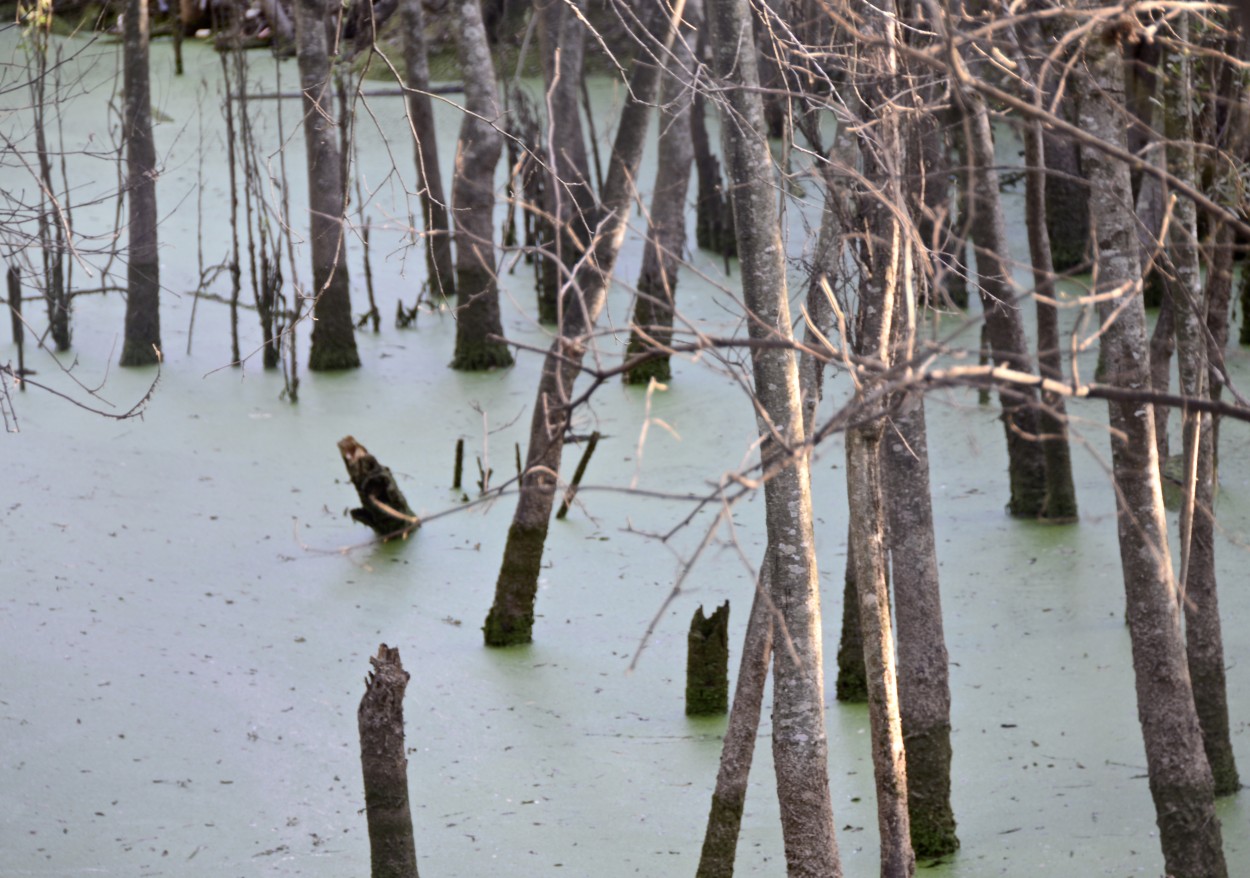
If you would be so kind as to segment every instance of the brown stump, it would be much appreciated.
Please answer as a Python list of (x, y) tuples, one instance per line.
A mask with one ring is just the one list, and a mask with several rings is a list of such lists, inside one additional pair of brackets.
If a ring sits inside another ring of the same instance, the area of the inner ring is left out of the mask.
[(721, 714), (728, 712), (728, 634), (729, 602), (727, 601), (705, 618), (702, 606), (697, 609), (692, 620), (688, 637), (688, 651), (686, 697), (686, 714), (691, 716)]
[(373, 878), (418, 878), (414, 840), (407, 786), (402, 703), (409, 674), (403, 669), (398, 649), (381, 644), (377, 656), (369, 658), (373, 670), (366, 679), (366, 689), (358, 710), (358, 720), (365, 799)]
[(382, 537), (405, 536), (420, 525), (420, 521), (410, 509), (391, 472), (350, 435), (337, 442), (344, 463), (362, 504), (362, 508), (353, 509), (349, 512), (353, 519), (370, 527)]

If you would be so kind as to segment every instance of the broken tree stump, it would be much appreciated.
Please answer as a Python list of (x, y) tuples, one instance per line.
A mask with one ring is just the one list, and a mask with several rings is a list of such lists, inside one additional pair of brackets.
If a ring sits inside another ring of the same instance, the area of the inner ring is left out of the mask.
[(372, 878), (418, 878), (414, 838), (407, 783), (402, 701), (410, 675), (403, 669), (398, 649), (381, 644), (377, 656), (369, 658), (373, 671), (365, 678), (366, 689), (357, 712), (367, 820), (371, 854)]
[(370, 527), (384, 538), (405, 535), (420, 526), (420, 522), (408, 505), (391, 472), (350, 435), (337, 442), (342, 458), (362, 506), (349, 512), (353, 519)]
[(721, 714), (728, 712), (728, 634), (729, 602), (727, 601), (705, 618), (702, 605), (697, 609), (692, 620), (688, 636), (688, 650), (686, 696), (686, 714), (691, 716)]

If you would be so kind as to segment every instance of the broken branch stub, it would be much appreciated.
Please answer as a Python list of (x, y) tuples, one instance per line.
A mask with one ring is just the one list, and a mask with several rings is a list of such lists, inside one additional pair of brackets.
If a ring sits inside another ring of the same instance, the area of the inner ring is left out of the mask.
[(412, 511), (391, 472), (350, 435), (336, 443), (352, 483), (356, 490), (362, 506), (349, 512), (353, 519), (370, 527), (382, 537), (392, 537), (407, 534), (419, 527), (421, 521)]

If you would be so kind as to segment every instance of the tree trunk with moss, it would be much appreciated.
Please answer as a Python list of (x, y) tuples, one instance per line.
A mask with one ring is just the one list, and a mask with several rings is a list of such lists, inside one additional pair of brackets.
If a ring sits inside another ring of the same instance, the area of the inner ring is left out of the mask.
[[(1172, 878), (1225, 878), (1228, 874), (1222, 848), (1220, 824), (1214, 809), (1214, 787), (1193, 698), (1172, 571), (1156, 454), (1152, 406), (1144, 402), (1127, 400), (1109, 402), (1118, 527), (1140, 721), (1145, 747), (1149, 785), (1155, 807), (1166, 871)], [(1105, 327), (1100, 343), (1104, 382), (1129, 391), (1148, 392), (1150, 383), (1145, 313), (1140, 298), (1141, 271), (1133, 222), (1131, 182), (1126, 164), (1090, 148), (1083, 157), (1091, 191), (1091, 221), (1095, 230), (1098, 292), (1107, 297), (1097, 305)], [(1081, 127), (1089, 134), (1122, 149), (1126, 148), (1123, 65), (1119, 50), (1107, 33), (1095, 31), (1086, 44), (1083, 75), (1076, 78)]]
[(455, 294), (454, 284), (451, 231), (439, 162), (436, 131), (432, 106), (428, 91), (430, 82), (422, 0), (403, 0), (402, 19), (408, 114), (414, 140), (418, 193), (422, 208), (426, 260), (429, 288), (434, 295), (450, 297)]
[(304, 110), (303, 124), (309, 187), (310, 241), (314, 306), (309, 368), (315, 372), (357, 368), (361, 365), (354, 336), (344, 229), (344, 199), (343, 170), (338, 142), (339, 126), (334, 114), (334, 103), (330, 87), (330, 61), (328, 52), (326, 23), (329, 12), (326, 0), (294, 0), (298, 59)]
[[(488, 646), (509, 646), (531, 642), (538, 577), (546, 535), (553, 508), (566, 432), (572, 412), (569, 406), (573, 388), (600, 312), (623, 239), (635, 192), (633, 184), (644, 148), (649, 111), (658, 91), (659, 71), (650, 64), (636, 62), (615, 140), (601, 202), (596, 212), (598, 232), (591, 255), (581, 262), (561, 301), (559, 331), (544, 361), (532, 417), (529, 443), (516, 509), (508, 534), (493, 603), (482, 629)], [(658, 4), (646, 4), (639, 13), (650, 29), (643, 37), (654, 42), (653, 49), (670, 46), (676, 26)]]
[(147, 0), (127, 0), (123, 23), (123, 72), (125, 91), (123, 118), (123, 135), (126, 153), (129, 246), (128, 255), (125, 331), (120, 366), (139, 366), (155, 364), (160, 360), (159, 273), (156, 186), (157, 173), (155, 147), (151, 125), (151, 99), (149, 65), (149, 20)]
[(684, 15), (688, 29), (679, 33), (668, 62), (662, 88), (658, 163), (649, 216), (649, 225), (626, 356), (627, 360), (645, 352), (652, 352), (652, 356), (629, 369), (622, 377), (629, 384), (648, 384), (652, 378), (665, 383), (671, 376), (668, 348), (671, 340), (679, 265), (685, 248), (686, 202), (693, 158), (691, 134), (691, 105), (694, 70), (693, 46), (702, 19), (701, 0), (687, 0)]
[(751, 339), (771, 344), (751, 347), (754, 394), (761, 439), (761, 460), (768, 474), (764, 486), (768, 548), (774, 555), (772, 597), (779, 637), (785, 646), (774, 652), (773, 753), (788, 875), (833, 878), (841, 875), (828, 778), (828, 745), (825, 730), (822, 631), (819, 587), (814, 544), (809, 468), (796, 358), (790, 346), (771, 346), (774, 341), (792, 342), (784, 250), (777, 213), (772, 159), (766, 137), (749, 8), (746, 0), (711, 0), (706, 7), (715, 76), (722, 100), (721, 134), (728, 175), (735, 192), (733, 204), (747, 325)]
[(482, 21), (479, 0), (460, 0), (459, 28), (461, 65), (465, 84), (465, 112), (462, 119), (452, 188), (456, 234), (457, 332), (453, 368), (472, 372), (512, 366), (513, 358), (502, 335), (494, 240), (495, 172), (502, 150), (502, 137), (498, 128), (500, 114), (494, 68)]

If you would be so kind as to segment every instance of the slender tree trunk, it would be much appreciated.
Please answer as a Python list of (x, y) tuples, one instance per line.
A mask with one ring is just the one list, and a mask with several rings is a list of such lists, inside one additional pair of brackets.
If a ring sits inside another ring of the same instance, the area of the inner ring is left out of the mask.
[(377, 657), (369, 657), (373, 670), (366, 679), (366, 690), (358, 709), (358, 723), (367, 820), (371, 854), (371, 878), (418, 878), (413, 829), (409, 802), (402, 702), (410, 675), (403, 668), (398, 649), (381, 644)]
[[(1230, 738), (1224, 651), (1216, 581), (1214, 527), (1215, 474), (1212, 415), (1204, 412), (1184, 411), (1182, 420), (1184, 456), (1181, 521), (1181, 566), (1179, 583), (1185, 615), (1187, 659), (1205, 751), (1211, 770), (1217, 795), (1235, 792), (1240, 785)], [(1199, 262), (1196, 207), (1189, 199), (1177, 199), (1168, 242), (1173, 278), (1177, 352), (1181, 393), (1199, 401), (1209, 400), (1207, 341), (1207, 305)], [(1167, 159), (1170, 173), (1193, 186), (1197, 181), (1192, 113), (1191, 62), (1188, 52), (1173, 52), (1168, 59), (1171, 75), (1164, 84), (1164, 105), (1167, 116)], [(1188, 41), (1189, 16), (1183, 12), (1173, 25), (1182, 44)]]
[(544, 231), (541, 236), (554, 249), (555, 263), (542, 273), (543, 283), (539, 293), (539, 319), (546, 323), (560, 323), (561, 293), (590, 243), (596, 205), (579, 106), (579, 85), (583, 76), (585, 26), (573, 9), (581, 10), (585, 0), (575, 0), (568, 6), (561, 0), (539, 0), (535, 3), (543, 62), (548, 121), (546, 162), (548, 178), (544, 186)]
[(696, 878), (731, 878), (759, 725), (764, 692), (773, 646), (773, 620), (769, 595), (772, 581), (772, 552), (766, 551), (754, 597), (743, 644), (739, 671), (725, 736)]
[(452, 367), (463, 370), (486, 370), (511, 366), (513, 360), (503, 336), (500, 313), (494, 240), (495, 172), (502, 150), (502, 136), (497, 128), (500, 119), (495, 74), (478, 0), (460, 0), (460, 58), (465, 84), (465, 109), (460, 132), (453, 186), (453, 196), (457, 249), (456, 277), (457, 303), (456, 347)]
[(160, 360), (159, 275), (156, 187), (157, 170), (154, 139), (152, 135), (148, 40), (149, 24), (147, 0), (128, 0), (124, 17), (124, 83), (125, 91), (123, 132), (126, 154), (129, 243), (127, 282), (128, 290), (123, 347), (120, 362), (121, 366), (142, 366), (156, 363)]
[[(1010, 272), (1010, 257), (1000, 196), (992, 133), (984, 98), (966, 91), (962, 96), (965, 106), (966, 157), (970, 170), (971, 234), (975, 247), (978, 285), (994, 361), (1028, 372), (1035, 370)], [(1039, 441), (1038, 393), (1015, 388), (1000, 390), (1009, 461), (1010, 497), (1007, 510), (1016, 517), (1045, 518), (1049, 513), (1048, 488), (1044, 451)]]
[[(1152, 407), (1142, 401), (1109, 402), (1119, 535), (1138, 701), (1149, 778), (1167, 873), (1174, 878), (1223, 878), (1229, 874), (1223, 856), (1220, 827), (1214, 808), (1213, 780), (1205, 754), (1188, 672), (1170, 558), (1156, 455)], [(1150, 387), (1145, 315), (1140, 296), (1141, 273), (1131, 209), (1132, 195), (1127, 166), (1091, 148), (1082, 157), (1091, 184), (1091, 221), (1095, 229), (1099, 292), (1108, 298), (1098, 304), (1105, 326), (1101, 354), (1105, 382), (1128, 390), (1147, 391)], [(1097, 30), (1086, 43), (1085, 75), (1077, 78), (1081, 127), (1091, 135), (1125, 149), (1123, 65), (1115, 43)]]
[(310, 239), (314, 312), (309, 368), (314, 371), (350, 369), (361, 366), (354, 336), (344, 229), (344, 191), (342, 165), (338, 141), (338, 124), (333, 115), (327, 36), (328, 9), (326, 0), (294, 0), (298, 49), (297, 56), (303, 94), (304, 116), (303, 122), (309, 182)]
[[(671, 341), (678, 270), (685, 246), (686, 206), (693, 156), (690, 113), (694, 69), (693, 42), (701, 26), (702, 0), (687, 0), (684, 15), (690, 30), (677, 36), (663, 82), (661, 106), (668, 110), (661, 116), (657, 170), (649, 217), (649, 224), (626, 358), (657, 349), (664, 352)], [(660, 353), (630, 369), (622, 376), (627, 384), (647, 384), (652, 378), (664, 382), (671, 378), (669, 354)]]
[[(1056, 381), (1063, 381), (1063, 372), (1054, 263), (1049, 231), (1046, 222), (1046, 195), (1048, 182), (1045, 164), (1045, 132), (1040, 120), (1031, 120), (1024, 126), (1026, 225), (1034, 283), (1034, 295), (1037, 319), (1038, 363), (1042, 376)], [(1078, 518), (1078, 507), (1073, 478), (1065, 408), (1062, 395), (1043, 391), (1039, 416), (1047, 484), (1047, 519), (1055, 523), (1075, 522)], [(1041, 101), (1043, 96), (1022, 46), (1019, 27), (1013, 32), (1017, 47), (1017, 58), (1035, 102)]]
[(404, 0), (402, 10), (407, 107), (413, 135), (418, 189), (422, 210), (429, 289), (436, 295), (448, 297), (455, 295), (450, 226), (439, 162), (434, 116), (429, 93), (429, 72), (422, 0)]
[[(804, 441), (802, 405), (796, 359), (791, 348), (752, 347), (751, 353), (762, 443), (761, 456), (769, 477), (765, 483), (765, 512), (769, 546), (776, 559), (771, 597), (777, 612), (778, 646), (774, 654), (773, 750), (788, 876), (841, 876), (828, 778), (828, 747), (825, 728), (820, 596), (814, 547), (808, 456)], [(780, 236), (771, 158), (765, 134), (749, 8), (746, 0), (711, 0), (706, 7), (715, 76), (728, 86), (723, 92), (722, 139), (728, 174), (735, 191), (733, 203), (748, 329), (752, 340), (792, 340), (783, 246)]]
[[(516, 511), (510, 528), (497, 581), (494, 602), (482, 629), (488, 646), (506, 646), (531, 642), (535, 598), (543, 548), (554, 502), (573, 386), (602, 306), (624, 235), (634, 192), (633, 184), (644, 147), (648, 113), (658, 91), (659, 71), (653, 65), (636, 62), (609, 164), (594, 247), (571, 280), (562, 298), (560, 330), (544, 361), (532, 418), (529, 445)], [(659, 7), (648, 4), (641, 13), (645, 22), (667, 21), (666, 27), (654, 24), (654, 31), (666, 34), (656, 42), (668, 47), (676, 26)]]

